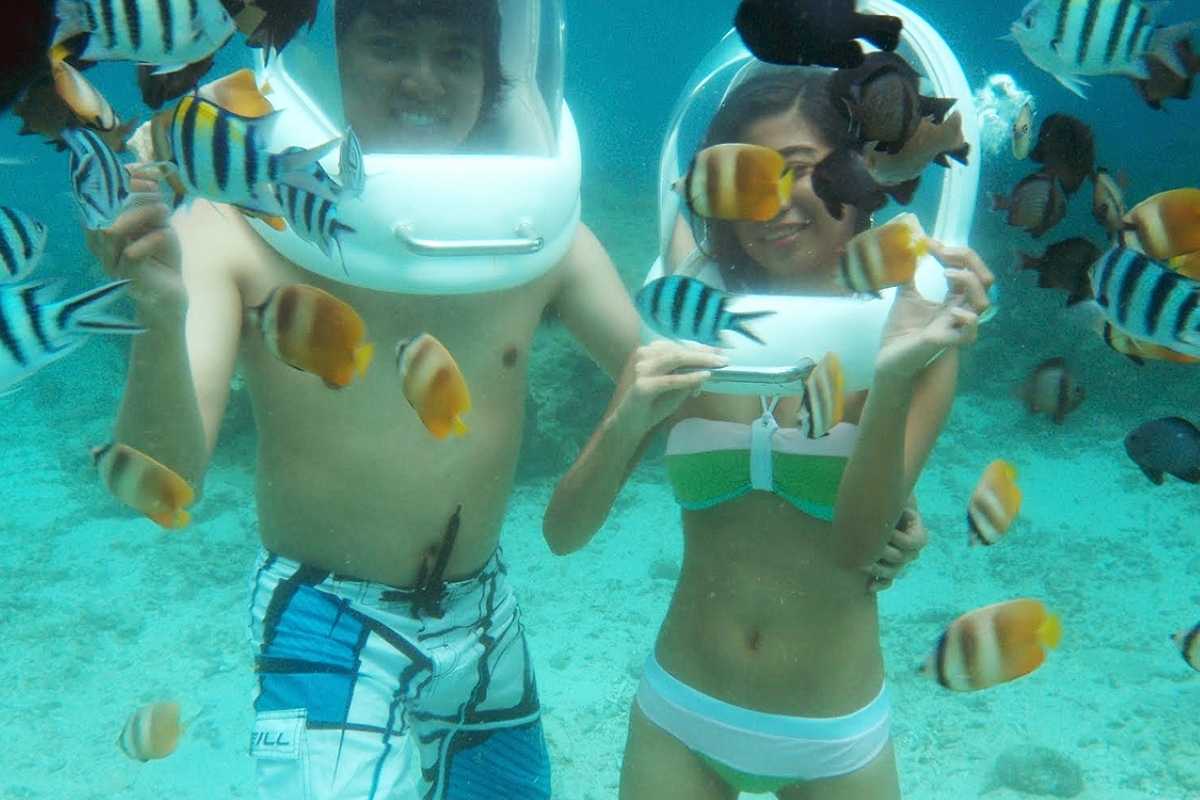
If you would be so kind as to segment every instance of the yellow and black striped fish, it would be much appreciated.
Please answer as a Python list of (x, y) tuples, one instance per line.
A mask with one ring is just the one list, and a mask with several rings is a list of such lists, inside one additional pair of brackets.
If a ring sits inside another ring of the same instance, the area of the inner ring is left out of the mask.
[(159, 128), (154, 138), (158, 157), (170, 164), (175, 176), (189, 193), (261, 214), (282, 216), (283, 210), (271, 187), (284, 182), (331, 201), (337, 200), (332, 191), (311, 175), (312, 164), (338, 145), (338, 138), (316, 148), (277, 154), (267, 151), (264, 126), (273, 124), (277, 117), (274, 113), (261, 117), (246, 117), (227, 110), (199, 96), (184, 96), (172, 109), (155, 118)]
[(78, 55), (85, 61), (125, 60), (157, 65), (159, 75), (175, 71), (209, 56), (221, 48), (235, 33), (234, 22), (220, 0), (161, 0), (137, 2), (130, 0), (56, 0), (55, 8), (59, 21), (52, 43), (56, 45), (80, 35), (87, 35), (86, 45)]
[(1113, 247), (1094, 265), (1092, 281), (1096, 302), (1116, 327), (1138, 339), (1159, 344), (1179, 353), (1200, 357), (1200, 283), (1177, 273), (1137, 251), (1119, 245)]
[(38, 263), (44, 253), (48, 237), (48, 229), (45, 224), (33, 219), (27, 214), (15, 208), (0, 206), (0, 282), (20, 280), (28, 275)]
[(1178, 76), (1185, 77), (1189, 74), (1176, 49), (1176, 44), (1190, 37), (1200, 19), (1165, 28), (1157, 24), (1158, 4), (1137, 0), (1032, 0), (1011, 27), (1011, 37), (1035, 65), (1050, 73), (1069, 90), (1082, 97), (1088, 84), (1078, 76), (1123, 75), (1142, 80), (1151, 78), (1145, 56), (1152, 55)]

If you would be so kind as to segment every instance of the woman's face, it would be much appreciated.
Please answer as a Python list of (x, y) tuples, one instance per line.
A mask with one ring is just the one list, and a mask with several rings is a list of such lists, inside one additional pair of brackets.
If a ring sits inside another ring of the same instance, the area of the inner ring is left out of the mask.
[(845, 245), (856, 230), (857, 210), (848, 206), (841, 221), (834, 219), (812, 189), (811, 178), (812, 169), (832, 151), (811, 124), (796, 111), (788, 111), (779, 115), (763, 118), (749, 125), (744, 131), (743, 142), (768, 147), (778, 151), (795, 174), (795, 181), (790, 200), (777, 217), (766, 223), (741, 221), (733, 224), (735, 234), (744, 251), (767, 272), (772, 288), (822, 292), (840, 291), (836, 281), (837, 265)]
[(478, 35), (436, 17), (406, 18), (402, 24), (382, 19), (366, 10), (351, 22), (339, 41), (339, 65), (347, 121), (352, 125), (365, 151), (448, 152), (460, 146), (479, 121), (484, 89), (482, 46)]

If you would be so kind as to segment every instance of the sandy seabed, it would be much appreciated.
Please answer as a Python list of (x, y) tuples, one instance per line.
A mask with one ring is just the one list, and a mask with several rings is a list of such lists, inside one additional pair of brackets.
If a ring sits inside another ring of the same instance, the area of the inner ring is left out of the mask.
[[(1074, 416), (1061, 428), (1028, 416), (1012, 399), (961, 395), (917, 491), (933, 541), (905, 577), (880, 599), (889, 679), (895, 710), (894, 729), (906, 798), (932, 799), (1036, 797), (995, 782), (995, 758), (1009, 747), (1034, 744), (1053, 749), (1079, 766), (1084, 776), (1083, 800), (1200, 799), (1200, 740), (1197, 731), (1200, 677), (1184, 663), (1166, 637), (1198, 619), (1200, 488), (1172, 480), (1155, 488), (1127, 461), (1121, 449), (1122, 423), (1110, 415)], [(256, 549), (251, 474), (243, 465), (215, 462), (194, 525), (177, 535), (132, 517), (102, 493), (88, 462), (85, 445), (101, 442), (111, 420), (39, 389), (9, 402), (9, 417), (0, 439), (10, 469), (3, 484), (0, 620), (6, 658), (0, 660), (0, 707), (8, 734), (0, 756), (0, 798), (205, 800), (254, 797), (248, 745), (252, 680), (248, 640), (248, 579)], [(656, 462), (636, 472), (608, 523), (586, 550), (566, 559), (550, 555), (539, 534), (550, 484), (520, 486), (511, 500), (504, 545), (537, 664), (554, 771), (554, 796), (563, 800), (615, 799), (629, 702), (670, 595), (681, 552), (678, 515)], [(1064, 619), (1065, 639), (1040, 670), (1023, 680), (976, 694), (951, 694), (914, 672), (948, 622), (960, 612), (1026, 594), (1041, 598)], [(997, 456), (1015, 462), (1026, 497), (1021, 519), (1005, 541), (993, 548), (967, 548), (963, 504), (984, 465)], [(185, 716), (200, 713), (177, 752), (164, 761), (140, 765), (123, 757), (114, 742), (128, 713), (141, 703), (170, 698), (183, 702)], [(43, 412), (61, 423), (46, 427)]]

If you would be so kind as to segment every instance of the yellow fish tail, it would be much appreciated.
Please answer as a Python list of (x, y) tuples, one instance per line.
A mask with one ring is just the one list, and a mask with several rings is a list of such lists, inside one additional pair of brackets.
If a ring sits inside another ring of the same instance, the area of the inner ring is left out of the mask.
[(781, 206), (785, 206), (790, 203), (794, 185), (795, 177), (794, 171), (788, 167), (780, 178), (778, 190), (778, 199)]
[(353, 357), (355, 369), (360, 377), (365, 375), (368, 368), (373, 359), (374, 353), (374, 346), (370, 343), (366, 343), (355, 348)]
[(1062, 626), (1060, 618), (1056, 614), (1048, 613), (1045, 619), (1039, 627), (1037, 633), (1038, 640), (1046, 647), (1053, 648), (1057, 648), (1061, 641), (1062, 635)]
[(191, 522), (191, 515), (185, 509), (173, 512), (169, 511), (165, 512), (160, 512), (148, 515), (150, 519), (160, 526), (167, 529), (176, 530), (186, 527)]

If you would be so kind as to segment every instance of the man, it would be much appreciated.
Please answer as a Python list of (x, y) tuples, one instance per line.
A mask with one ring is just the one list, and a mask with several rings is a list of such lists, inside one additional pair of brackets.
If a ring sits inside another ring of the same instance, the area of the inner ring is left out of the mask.
[[(275, 798), (392, 798), (415, 782), (422, 798), (549, 797), (549, 770), (537, 694), (518, 612), (497, 547), (520, 444), (530, 343), (542, 316), (552, 311), (611, 376), (638, 342), (638, 320), (609, 257), (591, 233), (581, 225), (565, 258), (542, 276), (511, 290), (450, 296), (402, 295), (346, 286), (305, 271), (268, 246), (235, 210), (198, 200), (172, 217), (162, 204), (131, 209), (92, 244), (110, 274), (129, 278), (140, 321), (149, 329), (134, 344), (115, 437), (172, 466), (199, 489), (218, 435), (235, 364), (239, 358), (258, 426), (257, 508), (263, 549), (252, 598), (259, 679), (252, 753), (256, 757), (260, 796)], [(337, 10), (345, 111), (366, 149), (425, 150), (464, 147), (502, 94), (495, 1), (345, 0)], [(403, 398), (400, 377), (384, 355), (361, 380), (338, 392), (276, 360), (245, 316), (278, 285), (313, 284), (352, 304), (381, 348), (421, 332), (432, 333), (453, 353), (473, 392), (469, 436), (434, 442)]]

